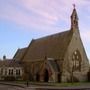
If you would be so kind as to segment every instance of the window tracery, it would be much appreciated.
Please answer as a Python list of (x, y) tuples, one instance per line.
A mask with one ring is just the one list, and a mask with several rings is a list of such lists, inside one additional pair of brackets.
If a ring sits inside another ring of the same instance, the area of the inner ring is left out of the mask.
[(72, 67), (74, 71), (78, 70), (81, 71), (81, 56), (79, 51), (77, 50), (75, 50), (72, 55)]

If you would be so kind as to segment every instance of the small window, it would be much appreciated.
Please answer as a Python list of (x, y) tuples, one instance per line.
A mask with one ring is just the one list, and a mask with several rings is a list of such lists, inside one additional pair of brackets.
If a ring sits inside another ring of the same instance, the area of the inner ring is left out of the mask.
[(75, 51), (74, 53), (76, 56), (77, 52), (77, 51)]
[(3, 75), (3, 68), (1, 68), (1, 75)]
[(5, 75), (7, 75), (7, 69), (5, 69)]
[(13, 75), (13, 69), (9, 69), (9, 75)]
[(20, 69), (16, 69), (16, 75), (19, 75), (20, 77)]
[(13, 68), (11, 71), (11, 75), (13, 75)]
[(75, 26), (76, 22), (74, 19), (74, 22), (73, 20)]

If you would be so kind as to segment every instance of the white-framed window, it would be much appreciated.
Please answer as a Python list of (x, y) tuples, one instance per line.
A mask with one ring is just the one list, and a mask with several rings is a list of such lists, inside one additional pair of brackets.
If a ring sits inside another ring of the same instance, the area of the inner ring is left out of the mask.
[(9, 75), (13, 75), (14, 70), (13, 69), (9, 69)]
[(4, 69), (2, 67), (1, 69), (1, 75), (3, 75), (3, 73)]
[(21, 70), (20, 69), (16, 69), (16, 75), (19, 76), (21, 75)]
[(7, 69), (5, 67), (5, 75), (7, 75)]

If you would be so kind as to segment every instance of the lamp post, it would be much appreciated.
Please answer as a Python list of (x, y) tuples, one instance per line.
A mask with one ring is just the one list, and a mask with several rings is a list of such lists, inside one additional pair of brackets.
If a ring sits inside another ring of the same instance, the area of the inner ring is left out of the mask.
[(72, 65), (71, 74), (71, 81), (73, 84), (73, 76), (75, 64), (75, 60), (73, 56), (72, 59), (72, 63), (73, 61)]
[(74, 67), (72, 67), (71, 76), (71, 81), (73, 84), (73, 77)]

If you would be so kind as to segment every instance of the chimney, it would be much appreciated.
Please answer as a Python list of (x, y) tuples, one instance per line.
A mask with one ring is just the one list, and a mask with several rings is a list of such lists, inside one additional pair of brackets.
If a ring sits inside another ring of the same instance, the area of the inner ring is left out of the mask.
[(4, 60), (6, 60), (6, 56), (4, 54), (3, 59)]

